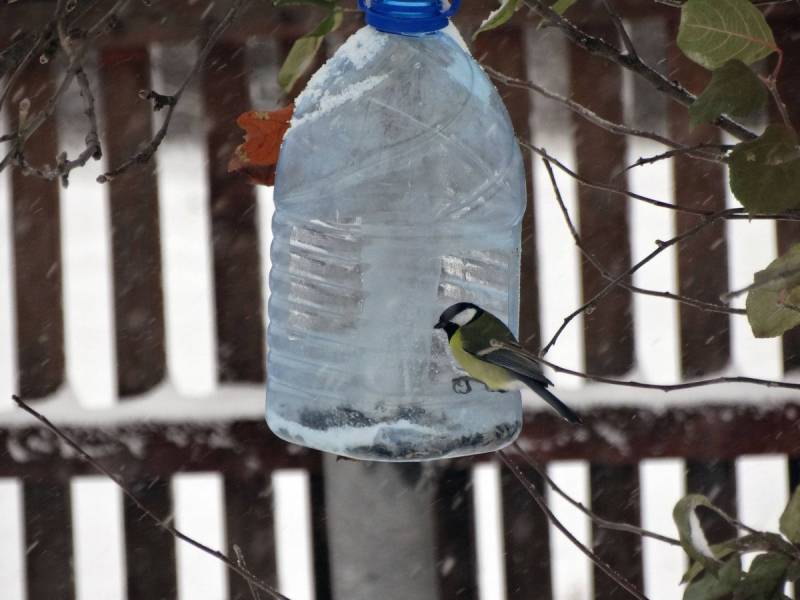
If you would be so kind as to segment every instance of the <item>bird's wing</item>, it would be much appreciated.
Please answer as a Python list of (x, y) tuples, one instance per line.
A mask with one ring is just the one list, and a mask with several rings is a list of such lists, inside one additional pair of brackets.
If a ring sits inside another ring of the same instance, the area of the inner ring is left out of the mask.
[(504, 323), (489, 313), (483, 313), (476, 322), (471, 323), (468, 328), (461, 327), (463, 348), (466, 352), (480, 359), (495, 365), (502, 367), (523, 377), (531, 379), (545, 386), (553, 384), (543, 375), (542, 369), (535, 355), (524, 349), (517, 341), (513, 334)]
[(517, 344), (505, 342), (501, 346), (488, 348), (476, 354), (481, 359), (506, 369), (524, 377), (529, 378), (545, 386), (552, 385), (552, 382), (545, 377), (540, 364), (530, 353), (526, 351)]

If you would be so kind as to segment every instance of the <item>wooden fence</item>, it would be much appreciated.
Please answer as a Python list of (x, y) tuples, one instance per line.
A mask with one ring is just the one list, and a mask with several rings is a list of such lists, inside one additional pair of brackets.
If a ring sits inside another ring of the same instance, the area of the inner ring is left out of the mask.
[[(638, 462), (653, 457), (685, 458), (687, 489), (708, 494), (732, 514), (736, 511), (735, 457), (745, 454), (778, 453), (790, 456), (790, 485), (800, 484), (800, 402), (762, 409), (750, 402), (683, 408), (660, 408), (661, 395), (652, 395), (654, 409), (601, 407), (590, 410), (580, 431), (545, 413), (527, 416), (522, 442), (538, 460), (580, 459), (589, 460), (592, 509), (610, 519), (640, 523)], [(273, 511), (257, 497), (276, 468), (303, 468), (310, 474), (314, 575), (318, 600), (332, 597), (324, 515), (325, 486), (319, 454), (288, 446), (268, 434), (262, 419), (187, 424), (143, 423), (66, 429), (87, 449), (102, 448), (102, 462), (123, 477), (146, 505), (162, 516), (172, 513), (169, 477), (185, 470), (223, 473), (228, 537), (242, 546), (250, 567), (267, 581), (275, 581), (275, 548), (262, 539), (273, 539)], [(249, 109), (245, 40), (275, 36), (282, 53), (308, 25), (308, 18), (258, 2), (226, 34), (200, 75), (207, 124), (208, 180), (219, 382), (263, 383), (265, 363), (261, 270), (252, 187), (226, 172), (227, 159), (241, 135), (233, 125), (236, 115)], [(151, 168), (136, 168), (108, 183), (113, 264), (113, 298), (119, 397), (131, 402), (166, 379), (166, 360), (158, 206), (160, 194)], [(58, 186), (14, 172), (11, 177), (19, 393), (28, 400), (47, 399), (66, 384)], [(92, 470), (74, 456), (61, 456), (58, 445), (34, 443), (51, 436), (37, 425), (3, 427), (0, 422), (0, 476), (23, 480), (25, 546), (38, 539), (25, 557), (29, 600), (74, 598), (69, 480)], [(104, 148), (110, 164), (117, 164), (150, 137), (152, 112), (136, 93), (150, 87), (150, 44), (186, 41), (208, 30), (222, 6), (203, 16), (204, 6), (174, 0), (136, 9), (99, 48), (99, 93), (105, 127)], [(551, 598), (548, 527), (516, 482), (502, 474), (502, 507), (505, 535), (507, 598)], [(437, 482), (442, 507), (462, 499), (460, 513), (442, 509), (438, 529), (438, 556), (457, 556), (459, 568), (441, 575), (441, 600), (477, 598), (472, 502), (468, 489), (471, 465), (481, 457), (451, 461)], [(128, 600), (173, 598), (177, 584), (174, 540), (141, 520), (138, 511), (126, 500), (123, 508)], [(634, 331), (631, 320), (632, 294), (619, 287), (583, 322), (585, 340), (613, 340), (612, 344), (586, 344), (585, 370), (598, 375), (626, 375), (634, 366)], [(581, 233), (596, 258), (617, 270), (631, 260), (621, 249), (631, 248), (626, 203), (582, 186), (578, 196)], [(730, 362), (729, 316), (680, 305), (681, 367), (686, 378), (717, 372)], [(729, 289), (725, 228), (719, 223), (684, 245), (678, 255), (679, 292), (712, 302)], [(613, 120), (622, 120), (621, 71), (572, 47), (567, 59), (570, 75), (592, 72), (596, 77), (572, 77), (572, 96)], [(626, 140), (575, 117), (573, 138), (578, 173), (601, 182), (624, 165)], [(678, 203), (714, 209), (724, 208), (725, 173), (719, 165), (676, 157), (674, 181)], [(528, 78), (524, 37), (530, 33), (518, 22), (480, 37), (473, 54), (509, 75)], [(794, 121), (800, 124), (800, 40), (796, 36), (797, 8), (772, 10), (770, 18), (786, 58), (781, 84)], [(528, 210), (524, 227), (521, 337), (539, 339), (539, 301), (534, 211)], [(643, 585), (641, 554), (636, 537), (606, 531), (596, 551), (635, 583)], [(42, 23), (52, 9), (51, 2), (21, 2), (0, 7), (0, 39), (8, 39), (16, 28)], [(520, 138), (528, 138), (536, 96), (500, 87)], [(683, 57), (672, 44), (661, 69), (698, 92), (706, 75)], [(670, 136), (688, 143), (719, 139), (709, 127), (688, 131), (685, 110), (672, 104), (667, 115)], [(56, 124), (47, 122), (27, 145), (30, 160), (51, 163), (59, 148)], [(677, 12), (663, 5), (630, 2), (621, 12), (635, 21), (641, 16), (668, 24), (673, 41)], [(35, 109), (54, 88), (53, 69), (35, 62), (20, 84), (39, 92), (31, 97)], [(598, 3), (588, 3), (574, 18), (594, 34), (616, 38)], [(800, 332), (783, 337), (785, 371), (800, 367)], [(602, 574), (595, 571), (595, 599), (622, 598), (624, 593)], [(582, 263), (583, 297), (589, 297), (605, 283), (587, 262)], [(469, 32), (492, 7), (466, 6), (458, 21)], [(777, 225), (781, 251), (800, 238), (800, 225), (784, 222)], [(620, 430), (629, 442), (623, 447), (608, 444), (599, 424)], [(249, 598), (244, 582), (231, 577), (231, 598)], [(209, 440), (220, 430), (233, 442), (223, 449)], [(535, 189), (530, 178), (530, 209), (547, 190)], [(142, 441), (136, 454), (122, 441), (132, 436)], [(26, 448), (26, 462), (17, 462), (11, 447)], [(685, 216), (676, 214), (678, 231), (691, 225)], [(189, 443), (176, 443), (173, 428), (179, 427)], [(246, 533), (255, 529), (265, 532), (255, 540)]]

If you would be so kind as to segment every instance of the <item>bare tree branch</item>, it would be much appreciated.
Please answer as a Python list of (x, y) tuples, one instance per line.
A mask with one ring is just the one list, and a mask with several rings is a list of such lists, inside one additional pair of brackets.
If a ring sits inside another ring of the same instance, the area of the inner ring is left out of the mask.
[(46, 417), (37, 411), (16, 395), (12, 395), (13, 400), (20, 408), (32, 416), (76, 452), (81, 458), (98, 471), (113, 481), (141, 512), (155, 523), (161, 529), (224, 563), (227, 567), (245, 579), (248, 583), (265, 592), (277, 600), (289, 600), (286, 596), (282, 595), (278, 591), (259, 579), (244, 567), (239, 565), (222, 552), (211, 548), (192, 538), (177, 529), (169, 522), (160, 518), (143, 504), (135, 494), (128, 489), (122, 479), (94, 459), (73, 440), (62, 431)]
[(752, 290), (759, 289), (780, 282), (782, 282), (788, 285), (790, 281), (800, 275), (800, 268), (796, 267), (774, 272), (768, 277), (761, 277), (756, 281), (742, 288), (728, 292), (722, 295), (721, 299), (725, 301), (744, 294)]
[[(679, 83), (669, 79), (648, 65), (638, 57), (625, 54), (601, 38), (589, 34), (552, 9), (545, 0), (524, 0), (526, 5), (547, 22), (560, 30), (572, 42), (590, 54), (614, 63), (634, 73), (671, 99), (687, 107), (695, 101), (695, 97)], [(741, 140), (751, 140), (757, 137), (755, 133), (727, 117), (721, 116), (713, 124)]]
[[(565, 205), (551, 166), (547, 159), (542, 158), (549, 177), (554, 194), (569, 231), (576, 245), (582, 254), (607, 281), (614, 281), (614, 276), (610, 274), (594, 255), (586, 248)], [(663, 292), (642, 288), (622, 281), (616, 284), (632, 292), (650, 296), (666, 298), (710, 312), (717, 312), (729, 314), (746, 314), (745, 310), (708, 302), (664, 291)]]
[(649, 389), (668, 392), (729, 383), (743, 383), (773, 388), (800, 390), (800, 383), (772, 380), (742, 376), (722, 376), (671, 384), (659, 384), (642, 382), (634, 380), (625, 380), (591, 374), (564, 367), (538, 356), (536, 360), (558, 372), (589, 380), (613, 385), (643, 389)]
[[(45, 40), (49, 39), (53, 34), (55, 26), (54, 21), (44, 27), (42, 31), (16, 66), (12, 71), (1, 94), (0, 92), (0, 109), (2, 108), (11, 91), (15, 85), (20, 75), (40, 49)], [(56, 16), (60, 9), (60, 5), (56, 7)]]
[[(654, 163), (677, 156), (687, 154), (693, 157), (695, 151), (712, 148), (722, 153), (729, 151), (734, 146), (722, 144), (705, 144), (677, 148), (654, 155), (646, 157), (641, 157), (614, 175), (611, 180), (613, 181), (619, 178), (621, 175), (634, 168)], [(722, 163), (726, 162), (723, 155), (718, 154), (716, 162)]]
[(603, 5), (610, 17), (612, 22), (620, 37), (626, 49), (627, 55), (634, 58), (639, 58), (633, 42), (630, 37), (625, 28), (621, 18), (612, 5), (610, 0), (602, 0)]
[[(245, 558), (241, 549), (237, 544), (233, 544), (233, 548), (235, 556), (236, 556), (237, 564), (244, 569), (247, 570)], [(261, 600), (257, 589), (252, 582), (248, 580), (247, 584), (253, 600)]]
[[(53, 20), (48, 26), (48, 39), (52, 34), (57, 37), (68, 58), (66, 71), (55, 92), (47, 101), (44, 108), (33, 116), (21, 119), (16, 132), (2, 137), (12, 142), (12, 147), (0, 162), (0, 172), (13, 161), (28, 174), (48, 179), (62, 178), (62, 183), (71, 169), (84, 164), (91, 157), (97, 156), (100, 152), (99, 138), (96, 134), (96, 120), (94, 116), (94, 99), (82, 66), (87, 44), (83, 42), (75, 49), (64, 25), (67, 9), (65, 0), (58, 1)], [(24, 155), (24, 146), (27, 141), (47, 119), (52, 117), (60, 100), (76, 77), (86, 105), (85, 113), (90, 120), (90, 131), (86, 141), (86, 150), (74, 161), (69, 161), (63, 152), (59, 155), (55, 169), (34, 166), (29, 164)], [(86, 33), (86, 37), (92, 36), (103, 30), (108, 22), (122, 10), (129, 0), (117, 0), (112, 6)], [(0, 99), (0, 107), (10, 91), (16, 79), (25, 67), (38, 46), (34, 46), (25, 61), (14, 70)], [(92, 122), (94, 127), (94, 136), (92, 136)]]
[(553, 525), (564, 535), (584, 554), (605, 573), (621, 587), (638, 600), (649, 600), (634, 585), (586, 546), (579, 541), (558, 519), (549, 507), (540, 491), (526, 478), (521, 470), (513, 461), (504, 450), (495, 451), (502, 461), (512, 472)]
[[(641, 268), (666, 249), (686, 239), (695, 235), (700, 231), (718, 221), (722, 219), (725, 214), (739, 209), (726, 209), (704, 218), (701, 222), (680, 234), (659, 243), (657, 248), (635, 264), (617, 276), (589, 300), (566, 317), (552, 338), (542, 350), (541, 354), (543, 357), (556, 342), (566, 327), (574, 318), (594, 306), (605, 296), (621, 281)], [(524, 341), (529, 342), (531, 338)]]
[(69, 175), (73, 169), (84, 166), (90, 158), (98, 161), (102, 156), (102, 150), (99, 137), (94, 97), (89, 80), (83, 67), (83, 49), (77, 50), (73, 47), (73, 42), (65, 31), (64, 18), (59, 18), (57, 26), (58, 36), (61, 47), (68, 58), (70, 63), (75, 65), (75, 76), (84, 104), (84, 112), (89, 122), (89, 129), (84, 139), (85, 147), (74, 160), (69, 160), (65, 151), (60, 153), (57, 158), (55, 168), (47, 166), (37, 167), (30, 164), (25, 157), (24, 153), (20, 151), (14, 160), (25, 175), (32, 175), (49, 180), (60, 179), (63, 186), (67, 188)]
[(662, 535), (631, 524), (612, 521), (603, 518), (592, 511), (583, 504), (570, 496), (549, 477), (546, 469), (540, 466), (523, 450), (516, 440), (512, 446), (523, 458), (528, 465), (560, 496), (587, 516), (600, 528), (625, 532), (635, 534), (644, 537), (648, 537), (675, 546), (681, 545), (679, 540), (671, 537)]
[(761, 79), (770, 93), (777, 108), (783, 122), (786, 127), (791, 130), (794, 130), (788, 110), (779, 92), (777, 85), (777, 73), (780, 69), (782, 62), (783, 54), (781, 51), (778, 55), (778, 60), (774, 73), (768, 77), (762, 77)]
[(531, 152), (547, 160), (574, 179), (580, 184), (589, 188), (609, 192), (613, 194), (627, 197), (647, 203), (656, 206), (679, 212), (690, 214), (700, 217), (707, 217), (713, 215), (713, 211), (702, 209), (697, 209), (680, 206), (659, 200), (608, 184), (589, 180), (566, 166), (559, 160), (548, 153), (544, 148), (538, 147), (524, 140), (518, 138), (518, 142), (522, 148)]
[(237, 0), (235, 4), (229, 9), (210, 35), (198, 56), (197, 60), (176, 91), (170, 95), (164, 95), (152, 91), (147, 92), (147, 98), (152, 99), (154, 103), (154, 111), (166, 106), (167, 110), (164, 120), (156, 133), (147, 145), (115, 167), (97, 177), (98, 183), (105, 183), (122, 173), (134, 165), (147, 163), (153, 156), (166, 136), (173, 114), (180, 99), (189, 84), (202, 67), (211, 51), (222, 34), (234, 20), (241, 9), (247, 4), (250, 0)]
[(652, 140), (668, 147), (685, 151), (694, 157), (715, 162), (721, 162), (717, 154), (701, 152), (706, 148), (713, 149), (714, 145), (709, 145), (702, 147), (691, 147), (684, 146), (671, 139), (651, 131), (642, 130), (608, 120), (581, 104), (548, 89), (532, 81), (524, 80), (510, 76), (482, 63), (482, 67), (492, 78), (508, 87), (531, 90), (547, 98), (560, 103), (583, 118), (607, 131), (619, 135), (628, 135)]

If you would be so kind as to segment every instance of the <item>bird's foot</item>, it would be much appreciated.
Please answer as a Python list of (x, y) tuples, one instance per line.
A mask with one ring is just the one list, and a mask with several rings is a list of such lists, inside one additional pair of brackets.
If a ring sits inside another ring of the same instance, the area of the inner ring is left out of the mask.
[(467, 394), (472, 391), (472, 387), (470, 381), (471, 378), (467, 376), (461, 376), (452, 379), (452, 388), (455, 393), (460, 394)]

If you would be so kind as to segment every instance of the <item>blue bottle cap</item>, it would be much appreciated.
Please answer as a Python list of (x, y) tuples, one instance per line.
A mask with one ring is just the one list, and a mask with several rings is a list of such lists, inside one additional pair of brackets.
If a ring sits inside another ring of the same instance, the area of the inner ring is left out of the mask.
[(359, 6), (366, 14), (366, 23), (379, 30), (390, 33), (411, 34), (431, 33), (444, 28), (448, 25), (448, 18), (455, 13), (461, 0), (451, 0), (447, 8), (444, 4), (445, 0), (358, 0)]

